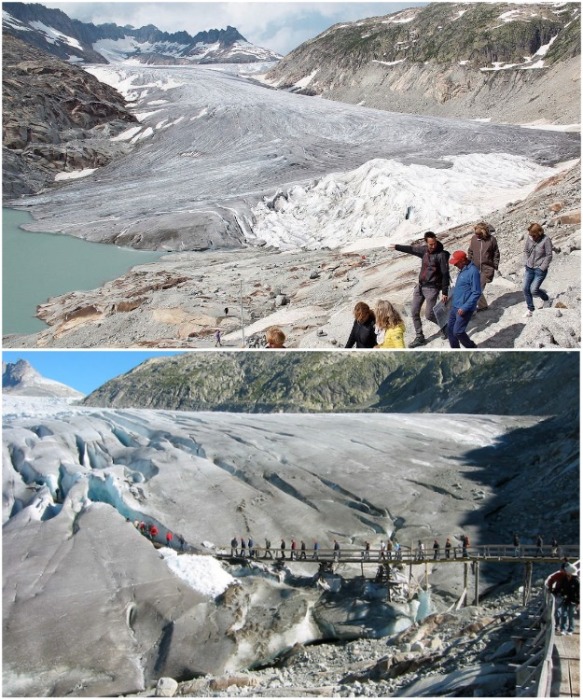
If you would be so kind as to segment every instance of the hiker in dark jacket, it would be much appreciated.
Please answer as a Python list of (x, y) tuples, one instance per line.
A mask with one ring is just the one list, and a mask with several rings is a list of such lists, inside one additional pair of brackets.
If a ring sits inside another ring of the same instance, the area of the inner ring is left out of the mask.
[[(398, 244), (394, 246), (395, 250), (417, 256), (422, 260), (418, 283), (414, 290), (411, 311), (416, 337), (409, 345), (410, 348), (418, 347), (426, 342), (424, 337), (420, 314), (423, 303), (425, 303), (425, 316), (428, 321), (438, 324), (433, 311), (438, 299), (441, 290), (442, 302), (447, 304), (450, 280), (448, 262), (449, 256), (434, 233), (430, 231), (424, 234), (425, 245), (410, 246)], [(446, 332), (442, 331), (443, 338), (447, 338)]]
[(374, 313), (365, 302), (358, 302), (354, 308), (354, 323), (348, 340), (345, 347), (350, 349), (356, 345), (356, 348), (374, 348), (376, 344), (375, 323), (375, 318)]
[(493, 281), (495, 272), (498, 268), (500, 259), (500, 254), (496, 238), (491, 233), (492, 227), (483, 221), (474, 226), (474, 234), (471, 239), (467, 253), (468, 259), (474, 263), (480, 272), (480, 282), (482, 290), (482, 294), (478, 302), (477, 311), (485, 310), (488, 306), (484, 293), (485, 286)]
[(574, 631), (574, 620), (575, 612), (580, 603), (580, 584), (576, 569), (572, 564), (568, 564), (564, 570), (565, 574), (556, 584), (554, 591), (561, 599), (561, 633), (571, 635)]

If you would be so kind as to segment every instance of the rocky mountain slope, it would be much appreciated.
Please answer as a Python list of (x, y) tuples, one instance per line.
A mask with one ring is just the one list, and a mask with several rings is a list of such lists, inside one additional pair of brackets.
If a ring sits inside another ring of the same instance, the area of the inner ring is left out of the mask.
[(57, 175), (85, 169), (95, 169), (128, 152), (128, 143), (111, 141), (113, 137), (137, 122), (136, 118), (127, 110), (123, 98), (116, 90), (102, 83), (86, 72), (27, 44), (15, 37), (5, 34), (2, 43), (2, 82), (3, 192), (5, 197), (18, 197), (24, 194), (36, 193), (53, 183)]
[(61, 397), (80, 400), (84, 395), (80, 392), (62, 383), (44, 377), (39, 373), (26, 360), (20, 360), (15, 363), (2, 363), (2, 393), (16, 396)]
[(269, 83), (281, 88), (391, 111), (491, 120), (497, 122), (521, 123), (544, 122), (571, 124), (580, 122), (580, 6), (574, 2), (557, 5), (496, 3), (431, 3), (424, 7), (412, 8), (388, 15), (335, 26), (292, 51), (266, 76)]
[(129, 26), (120, 27), (114, 23), (96, 25), (71, 19), (61, 10), (47, 8), (40, 4), (9, 2), (3, 4), (3, 31), (64, 60), (76, 63), (103, 63), (123, 61), (130, 59), (139, 63), (169, 65), (187, 65), (201, 63), (248, 63), (279, 60), (280, 56), (272, 51), (252, 45), (233, 27), (203, 31), (191, 36), (185, 31), (170, 33), (161, 31), (152, 25), (136, 28)]
[[(578, 395), (578, 353), (438, 353), (360, 353), (356, 354), (300, 353), (269, 353), (257, 351), (242, 353), (188, 353), (177, 357), (151, 359), (126, 374), (109, 381), (84, 400), (84, 405), (118, 408), (136, 407), (175, 410), (211, 410), (253, 412), (343, 412), (350, 411), (474, 413), (544, 415), (560, 411), (566, 400), (571, 400)], [(542, 393), (548, 396), (543, 404), (534, 399)], [(560, 396), (550, 387), (563, 386)]]

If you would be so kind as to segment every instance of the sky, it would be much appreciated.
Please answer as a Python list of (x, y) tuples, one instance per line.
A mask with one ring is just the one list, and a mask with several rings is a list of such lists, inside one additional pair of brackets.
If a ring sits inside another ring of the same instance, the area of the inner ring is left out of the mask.
[(251, 44), (273, 50), (284, 55), (309, 39), (313, 38), (334, 24), (393, 13), (404, 8), (428, 4), (423, 2), (292, 2), (182, 2), (42, 2), (47, 7), (60, 9), (71, 18), (96, 24), (112, 22), (122, 26), (128, 24), (137, 28), (150, 24), (165, 32), (187, 31), (191, 35), (210, 29), (224, 29), (229, 25), (235, 27)]
[(14, 363), (21, 359), (26, 360), (38, 372), (45, 377), (65, 384), (85, 394), (89, 394), (107, 381), (130, 370), (151, 357), (166, 357), (183, 353), (179, 351), (112, 351), (104, 350), (96, 351), (90, 350), (48, 351), (2, 351), (3, 362)]

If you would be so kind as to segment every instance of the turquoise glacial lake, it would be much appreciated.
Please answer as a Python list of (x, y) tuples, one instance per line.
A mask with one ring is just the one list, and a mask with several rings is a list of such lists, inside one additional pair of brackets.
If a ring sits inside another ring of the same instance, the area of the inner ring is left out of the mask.
[(37, 332), (47, 327), (45, 323), (35, 317), (36, 307), (51, 297), (73, 291), (93, 289), (124, 274), (133, 266), (159, 260), (164, 253), (149, 251), (140, 251), (103, 244), (89, 242), (66, 235), (23, 231), (19, 226), (31, 221), (32, 217), (26, 212), (3, 208), (2, 219), (2, 334), (27, 334)]

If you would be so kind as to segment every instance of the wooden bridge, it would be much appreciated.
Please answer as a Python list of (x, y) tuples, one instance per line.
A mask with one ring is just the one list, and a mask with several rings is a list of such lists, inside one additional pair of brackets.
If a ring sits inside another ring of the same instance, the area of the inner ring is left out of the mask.
[(268, 548), (254, 546), (251, 553), (245, 548), (219, 547), (213, 555), (220, 559), (242, 559), (281, 560), (290, 563), (308, 563), (329, 562), (337, 564), (379, 564), (385, 562), (414, 565), (423, 564), (447, 564), (465, 562), (547, 563), (558, 564), (566, 557), (570, 560), (579, 558), (579, 545), (565, 545), (557, 548), (545, 547), (539, 548), (533, 545), (516, 547), (509, 545), (496, 544), (473, 546), (465, 548), (460, 545), (453, 546), (449, 552), (442, 547), (438, 550), (413, 548), (403, 545), (398, 552), (378, 549), (369, 549), (341, 546), (337, 550), (330, 548), (315, 550), (311, 548), (290, 550), (289, 546), (283, 549), (274, 547)]
[[(483, 545), (465, 548), (455, 545), (447, 556), (443, 549), (429, 552), (408, 547), (389, 553), (384, 550), (340, 547), (340, 549), (303, 550), (253, 548), (250, 556), (247, 548), (243, 557), (240, 548), (234, 552), (229, 548), (215, 554), (216, 558), (237, 561), (260, 560), (288, 566), (292, 564), (314, 564), (330, 570), (342, 564), (359, 564), (364, 577), (364, 567), (372, 565), (385, 571), (387, 575), (383, 578), (390, 601), (392, 586), (403, 584), (391, 581), (391, 566), (409, 566), (411, 580), (413, 566), (425, 565), (426, 586), (429, 566), (436, 564), (463, 564), (463, 593), (457, 605), (467, 604), (469, 573), (471, 568), (475, 582), (474, 604), (479, 604), (479, 576), (481, 563), (511, 563), (524, 565), (523, 604), (530, 602), (532, 591), (532, 572), (535, 564), (554, 564), (558, 566), (566, 559), (579, 559), (579, 545), (568, 545), (557, 548), (529, 546), (497, 545)], [(580, 697), (580, 619), (575, 620), (574, 635), (564, 636), (555, 631), (555, 598), (545, 589), (540, 597), (539, 606), (531, 616), (530, 621), (514, 639), (519, 663), (514, 665), (516, 677), (516, 697)], [(579, 560), (573, 563), (579, 573)]]

